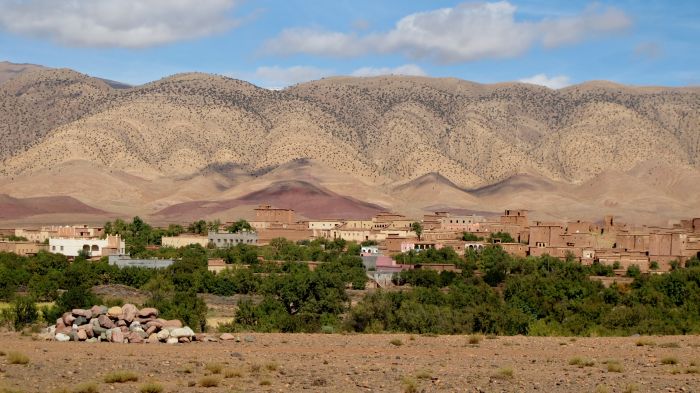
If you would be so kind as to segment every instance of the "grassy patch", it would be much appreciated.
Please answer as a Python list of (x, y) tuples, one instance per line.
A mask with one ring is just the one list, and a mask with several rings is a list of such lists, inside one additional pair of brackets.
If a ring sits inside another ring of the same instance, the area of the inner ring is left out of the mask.
[(225, 369), (223, 372), (224, 377), (227, 378), (241, 378), (243, 377), (243, 373), (241, 370), (235, 369)]
[(395, 346), (399, 346), (403, 345), (403, 343), (400, 339), (396, 338), (398, 339), (392, 339), (389, 343)]
[(479, 335), (471, 335), (468, 340), (468, 343), (471, 345), (478, 345), (481, 341), (482, 337)]
[(219, 378), (212, 376), (207, 376), (200, 378), (199, 383), (200, 386), (205, 388), (212, 387), (217, 387), (219, 384)]
[(205, 369), (213, 374), (219, 374), (221, 373), (223, 369), (223, 365), (219, 363), (210, 363), (206, 364)]
[(512, 368), (508, 367), (503, 367), (499, 369), (498, 369), (496, 373), (494, 373), (491, 377), (495, 379), (506, 380), (512, 379), (514, 377), (514, 373)]
[(258, 374), (261, 372), (262, 368), (263, 367), (259, 364), (251, 364), (250, 366), (250, 370), (251, 374)]
[(73, 391), (73, 393), (99, 393), (99, 390), (97, 384), (93, 382), (89, 382), (91, 383), (84, 383), (77, 385)]
[(607, 367), (607, 371), (610, 372), (615, 372), (619, 373), (623, 372), (623, 368), (620, 362), (616, 360), (607, 360), (605, 363)]
[(664, 348), (680, 348), (680, 344), (677, 342), (666, 342), (668, 343), (663, 343), (659, 345), (659, 347)]
[(623, 393), (634, 393), (639, 391), (640, 389), (639, 385), (635, 384), (628, 384), (623, 391)]
[(418, 388), (416, 381), (411, 378), (405, 376), (402, 380), (402, 384), (403, 390), (401, 390), (405, 393), (416, 393), (419, 391)]
[(268, 371), (276, 371), (279, 367), (279, 365), (275, 362), (270, 362), (266, 364), (265, 367)]
[(485, 338), (491, 340), (496, 339), (499, 337), (495, 334), (489, 334), (485, 336)]
[(687, 374), (699, 374), (700, 372), (700, 368), (696, 367), (692, 366), (694, 367), (688, 367), (685, 372)]
[(571, 359), (570, 359), (568, 363), (570, 365), (574, 365), (579, 367), (580, 368), (593, 366), (595, 363), (594, 361), (586, 359), (579, 357), (575, 357)]
[(259, 382), (260, 387), (261, 386), (268, 386), (272, 384), (272, 382), (268, 379), (264, 379)]
[(671, 374), (675, 375), (683, 373), (681, 372), (683, 371), (679, 368), (677, 367), (673, 367), (675, 368), (672, 368), (670, 372), (671, 372)]
[(606, 386), (602, 385), (597, 385), (594, 392), (597, 393), (608, 393), (611, 391)]
[(678, 364), (678, 359), (675, 357), (666, 357), (661, 360), (661, 362), (662, 364), (667, 365), (674, 365)]
[(641, 338), (637, 340), (635, 344), (637, 346), (655, 346), (656, 344), (654, 341), (649, 338)]
[(19, 352), (11, 352), (7, 353), (7, 360), (9, 364), (15, 364), (24, 365), (28, 364), (30, 360), (29, 357)]
[(138, 381), (138, 375), (130, 371), (115, 371), (107, 374), (104, 378), (105, 383), (120, 383), (133, 382)]
[(430, 379), (432, 378), (432, 374), (430, 371), (426, 370), (422, 370), (417, 373), (416, 376), (417, 379), (425, 380)]
[(142, 385), (139, 388), (139, 392), (142, 393), (162, 393), (164, 389), (163, 386), (158, 383), (154, 382), (150, 382)]

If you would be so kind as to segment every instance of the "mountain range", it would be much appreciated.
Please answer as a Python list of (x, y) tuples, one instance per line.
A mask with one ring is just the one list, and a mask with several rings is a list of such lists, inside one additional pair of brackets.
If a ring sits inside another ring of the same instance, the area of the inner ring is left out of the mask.
[[(335, 77), (299, 84), (276, 92), (224, 76), (196, 73), (179, 74), (136, 87), (61, 69), (0, 62), (0, 195), (0, 223), (72, 222), (77, 204), (85, 206), (80, 220), (100, 222), (115, 217), (143, 216), (157, 223), (182, 222), (193, 219), (250, 217), (252, 206), (262, 202), (296, 209), (304, 218), (365, 217), (385, 209), (415, 216), (434, 210), (496, 214), (506, 208), (529, 208), (537, 219), (598, 219), (610, 213), (632, 222), (666, 224), (670, 220), (700, 215), (700, 88), (634, 87), (596, 80), (558, 90), (522, 83), (480, 84), (457, 79), (401, 76)], [(52, 209), (8, 208), (2, 203), (27, 206), (38, 199), (54, 202)]]

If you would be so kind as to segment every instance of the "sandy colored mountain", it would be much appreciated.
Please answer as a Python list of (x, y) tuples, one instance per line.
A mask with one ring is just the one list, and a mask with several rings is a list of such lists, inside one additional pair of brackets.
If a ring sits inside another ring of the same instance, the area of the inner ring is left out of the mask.
[(295, 191), (314, 196), (321, 209), (313, 213), (352, 216), (377, 208), (394, 209), (411, 215), (435, 208), (495, 212), (508, 207), (534, 209), (544, 218), (598, 218), (609, 211), (630, 219), (665, 220), (700, 214), (700, 155), (700, 91), (692, 88), (638, 88), (594, 81), (560, 90), (518, 83), (483, 85), (460, 80), (416, 77), (330, 78), (272, 92), (242, 81), (206, 74), (180, 74), (134, 88), (114, 88), (115, 84), (67, 70), (39, 69), (24, 72), (0, 85), (0, 192), (18, 198), (45, 196), (71, 196), (97, 209), (125, 216), (138, 214), (164, 221), (175, 221), (202, 214), (228, 219), (249, 213), (251, 206), (266, 199), (292, 204)]

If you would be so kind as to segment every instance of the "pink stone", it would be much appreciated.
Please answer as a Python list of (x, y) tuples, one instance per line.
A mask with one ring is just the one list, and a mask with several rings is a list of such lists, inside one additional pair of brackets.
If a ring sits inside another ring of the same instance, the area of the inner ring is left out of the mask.
[(154, 308), (143, 308), (138, 312), (139, 317), (145, 318), (153, 316), (153, 317), (157, 317), (158, 315), (158, 310)]
[(107, 315), (101, 315), (98, 317), (98, 321), (101, 327), (108, 329), (115, 327), (114, 323), (111, 320)]
[(121, 330), (115, 329), (113, 331), (112, 329), (111, 341), (115, 343), (123, 343), (124, 341), (124, 336)]
[(69, 312), (63, 314), (63, 321), (66, 326), (72, 326), (72, 325), (76, 318)]
[(180, 328), (183, 326), (181, 321), (179, 320), (167, 320), (163, 325), (163, 327), (169, 327)]
[(138, 310), (135, 305), (131, 304), (126, 304), (121, 307), (123, 308), (122, 309), (123, 319), (130, 323), (131, 322), (132, 322), (138, 313)]
[(149, 334), (149, 336), (154, 333), (159, 329), (157, 328), (159, 327), (151, 325), (153, 326), (148, 327), (146, 331), (145, 331), (148, 336)]
[(88, 310), (80, 309), (74, 309), (70, 312), (75, 316), (82, 316), (89, 320), (90, 319), (92, 318), (92, 311)]
[(229, 333), (223, 333), (222, 335), (221, 333), (220, 339), (224, 341), (234, 340), (235, 338), (236, 337)]
[(129, 332), (128, 338), (130, 343), (143, 343), (144, 340), (143, 339), (137, 332), (131, 332), (130, 334)]
[(83, 341), (87, 339), (88, 338), (87, 335), (86, 331), (82, 329), (79, 329), (77, 333), (78, 340)]
[(93, 325), (89, 324), (82, 325), (80, 326), (79, 327), (80, 330), (84, 330), (88, 338), (92, 338), (94, 336), (93, 329)]

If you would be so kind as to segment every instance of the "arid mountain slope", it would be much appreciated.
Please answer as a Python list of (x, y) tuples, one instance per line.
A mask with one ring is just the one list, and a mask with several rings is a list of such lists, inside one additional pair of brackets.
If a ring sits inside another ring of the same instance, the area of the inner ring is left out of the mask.
[[(302, 84), (280, 91), (266, 90), (239, 80), (205, 74), (179, 74), (138, 87), (118, 89), (102, 80), (67, 70), (26, 71), (0, 85), (0, 192), (18, 197), (69, 195), (110, 212), (151, 214), (177, 204), (237, 200), (252, 191), (272, 187), (279, 181), (301, 181), (335, 194), (414, 214), (435, 206), (493, 212), (504, 207), (542, 208), (558, 216), (568, 209), (597, 215), (601, 208), (649, 211), (667, 206), (669, 216), (678, 217), (684, 210), (700, 210), (688, 192), (697, 188), (691, 184), (700, 172), (700, 90), (692, 88), (638, 88), (596, 81), (559, 90), (518, 83), (483, 85), (459, 80), (416, 77), (331, 78)], [(620, 195), (624, 182), (634, 183), (635, 198)]]
[(18, 64), (5, 61), (0, 61), (0, 85), (8, 80), (27, 72), (34, 70), (45, 69), (45, 67), (37, 65), (31, 64)]

